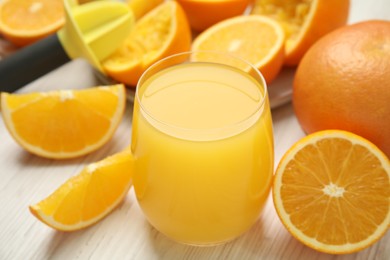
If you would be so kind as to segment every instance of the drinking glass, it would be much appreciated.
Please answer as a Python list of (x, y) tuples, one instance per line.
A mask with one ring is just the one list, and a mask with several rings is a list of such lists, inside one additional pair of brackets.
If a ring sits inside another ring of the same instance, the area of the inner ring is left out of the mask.
[(140, 78), (135, 95), (131, 151), (134, 157), (134, 177), (133, 181), (137, 200), (144, 214), (151, 225), (171, 239), (182, 243), (194, 245), (213, 245), (223, 243), (239, 236), (249, 229), (256, 221), (269, 194), (272, 178), (274, 154), (272, 124), (270, 108), (265, 81), (260, 72), (248, 62), (228, 54), (215, 52), (191, 52), (177, 54), (161, 60), (150, 67)]

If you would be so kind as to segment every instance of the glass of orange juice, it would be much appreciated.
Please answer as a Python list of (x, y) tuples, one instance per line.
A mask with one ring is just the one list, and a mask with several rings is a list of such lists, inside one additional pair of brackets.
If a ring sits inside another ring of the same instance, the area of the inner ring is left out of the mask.
[(219, 244), (233, 239), (244, 233), (255, 223), (268, 196), (271, 184), (274, 158), (272, 124), (270, 108), (265, 81), (260, 72), (250, 64), (243, 60), (223, 53), (211, 52), (194, 52), (177, 54), (161, 60), (150, 67), (140, 78), (136, 91), (133, 120), (132, 143), (131, 149), (135, 159), (134, 186), (137, 199), (144, 214), (152, 226), (170, 238), (181, 243), (196, 245), (210, 245)]

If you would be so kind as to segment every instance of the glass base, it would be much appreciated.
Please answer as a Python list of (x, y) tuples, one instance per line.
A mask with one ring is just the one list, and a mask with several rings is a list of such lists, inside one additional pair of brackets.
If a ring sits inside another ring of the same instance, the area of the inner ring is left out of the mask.
[(176, 240), (169, 237), (163, 233), (156, 230), (158, 233), (162, 235), (169, 240), (176, 243), (187, 246), (198, 247), (205, 247), (203, 248), (210, 247), (214, 247), (223, 245), (233, 241), (240, 237), (241, 235), (237, 237), (233, 238), (218, 242), (204, 243), (193, 243), (181, 241)]
[(232, 238), (229, 238), (225, 240), (213, 242), (198, 243), (188, 242), (180, 240), (177, 240), (171, 237), (160, 231), (156, 228), (149, 222), (149, 225), (159, 234), (160, 234), (168, 240), (182, 245), (196, 247), (214, 247), (223, 245), (231, 242), (239, 238), (249, 231), (253, 225), (249, 226), (245, 231), (238, 235)]

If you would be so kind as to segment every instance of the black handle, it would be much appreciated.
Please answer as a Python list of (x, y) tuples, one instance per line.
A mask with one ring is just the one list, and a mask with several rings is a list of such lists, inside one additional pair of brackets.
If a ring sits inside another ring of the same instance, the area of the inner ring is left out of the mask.
[(58, 38), (57, 34), (54, 34), (20, 50), (0, 61), (0, 91), (8, 92), (12, 92), (20, 88), (43, 75), (60, 66), (70, 60), (63, 48)]

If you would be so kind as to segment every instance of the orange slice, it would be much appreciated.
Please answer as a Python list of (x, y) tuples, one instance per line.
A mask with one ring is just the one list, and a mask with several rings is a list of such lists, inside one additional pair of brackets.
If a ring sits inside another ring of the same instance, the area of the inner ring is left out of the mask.
[(48, 197), (36, 204), (29, 207), (31, 213), (44, 223), (55, 229), (63, 231), (72, 231), (81, 229), (89, 226), (97, 222), (106, 216), (124, 199), (130, 188), (132, 183), (132, 158), (129, 150), (128, 150), (109, 157), (105, 159), (87, 166), (77, 175), (72, 177), (63, 184)]
[(190, 24), (192, 29), (199, 32), (204, 30), (216, 23), (229, 18), (239, 15), (243, 14), (249, 4), (253, 0), (210, 0), (207, 1), (203, 0), (176, 0), (183, 8), (187, 15)]
[(260, 0), (256, 0), (254, 7), (251, 14), (258, 14), (265, 15), (274, 19), (282, 25), (286, 33), (287, 38), (286, 43), (286, 53), (285, 64), (293, 66), (298, 64), (305, 53), (311, 46), (315, 42), (324, 35), (337, 28), (346, 24), (348, 17), (350, 0)]
[(106, 143), (111, 137), (118, 126), (123, 115), (126, 100), (125, 97), (125, 90), (123, 85), (115, 85), (107, 87), (98, 87), (81, 90), (65, 90), (46, 92), (23, 94), (15, 94), (1, 93), (1, 106), (3, 118), (8, 130), (16, 141), (23, 147), (30, 152), (43, 157), (60, 159), (67, 158), (71, 158), (84, 155), (97, 149)]
[(53, 33), (63, 26), (65, 19), (64, 9), (62, 0), (2, 0), (0, 4), (0, 32), (9, 40), (16, 45), (21, 46), (25, 46), (45, 37), (48, 35)]
[(363, 249), (371, 245), (385, 234), (390, 224), (390, 163), (386, 155), (370, 142), (357, 135), (348, 132), (337, 130), (326, 130), (309, 135), (297, 142), (284, 156), (281, 160), (276, 171), (273, 188), (274, 205), (282, 222), (293, 236), (308, 246), (319, 251), (335, 254), (342, 254), (355, 252)]
[(242, 58), (251, 63), (261, 71), (268, 84), (277, 76), (282, 66), (284, 57), (284, 43), (285, 39), (283, 30), (279, 24), (268, 17), (255, 15), (249, 16), (239, 16), (222, 21), (212, 26), (197, 36), (192, 45), (192, 51), (204, 51), (213, 50), (227, 52)]
[(177, 53), (190, 50), (191, 34), (187, 19), (181, 7), (174, 1), (168, 1), (158, 6), (141, 18), (136, 24), (134, 28), (124, 44), (112, 55), (103, 61), (103, 66), (107, 74), (114, 79), (130, 86), (135, 87), (142, 73), (151, 65), (158, 60), (167, 56)]

